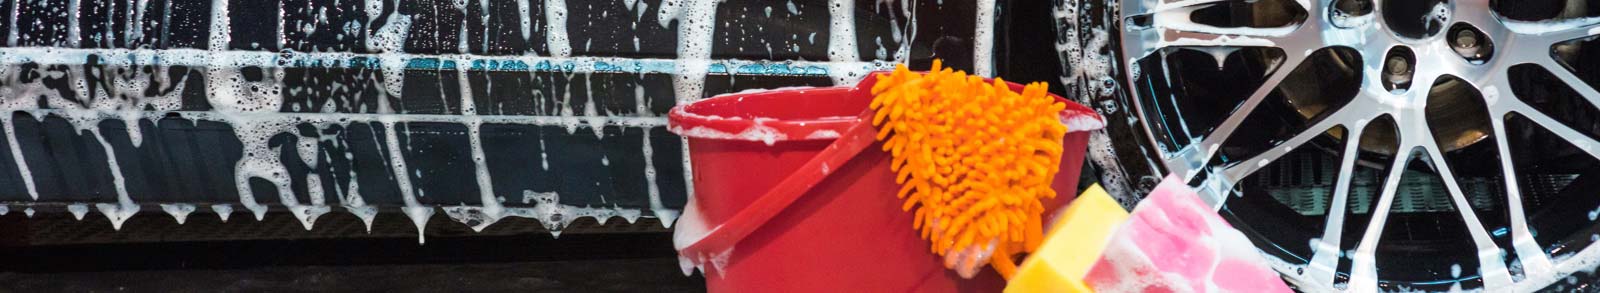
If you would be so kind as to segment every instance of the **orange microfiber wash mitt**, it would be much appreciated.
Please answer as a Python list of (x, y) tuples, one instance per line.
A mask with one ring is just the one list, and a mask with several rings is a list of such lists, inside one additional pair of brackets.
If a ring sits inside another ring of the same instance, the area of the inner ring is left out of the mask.
[(1009, 277), (1016, 268), (1011, 253), (1034, 251), (1041, 242), (1042, 200), (1057, 196), (1050, 185), (1059, 168), (1062, 151), (1062, 138), (1067, 130), (1057, 117), (1066, 105), (1049, 96), (1043, 83), (1031, 83), (1020, 93), (1013, 92), (1002, 79), (987, 84), (982, 78), (946, 68), (937, 59), (929, 73), (912, 72), (902, 66), (878, 82), (871, 91), (875, 96), (870, 107), (877, 111), (872, 123), (880, 128), (877, 137), (893, 159), (891, 166), (897, 173), (897, 182), (903, 186), (897, 195), (905, 200), (903, 210), (914, 210), (915, 226), (931, 244), (932, 251), (945, 258), (945, 266), (970, 279), (985, 264), (991, 265), (1003, 276)]

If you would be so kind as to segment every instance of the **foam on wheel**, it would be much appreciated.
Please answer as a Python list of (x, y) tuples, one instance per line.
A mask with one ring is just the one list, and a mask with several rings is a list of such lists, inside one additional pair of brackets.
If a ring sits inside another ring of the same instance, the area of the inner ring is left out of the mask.
[(1455, 289), (1532, 290), (1585, 283), (1600, 257), (1599, 198), (1582, 191), (1600, 182), (1600, 115), (1599, 67), (1589, 65), (1600, 53), (1590, 45), (1600, 31), (1600, 8), (1577, 0), (1505, 1), (1475, 0), (1384, 1), (1364, 0), (1207, 0), (1098, 2), (1057, 0), (1058, 42), (1069, 92), (1107, 117), (1111, 125), (1091, 139), (1091, 157), (1109, 191), (1130, 205), (1165, 173), (1186, 178), (1225, 218), (1246, 232), (1290, 282), (1303, 289), (1447, 291)]

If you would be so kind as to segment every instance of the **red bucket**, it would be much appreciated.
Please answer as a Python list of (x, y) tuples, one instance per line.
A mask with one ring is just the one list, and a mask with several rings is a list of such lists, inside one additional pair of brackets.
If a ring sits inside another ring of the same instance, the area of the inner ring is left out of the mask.
[[(998, 291), (1004, 284), (999, 275), (988, 269), (972, 280), (964, 279), (942, 266), (942, 258), (930, 252), (929, 244), (913, 229), (911, 214), (901, 210), (902, 200), (895, 197), (899, 188), (889, 167), (889, 157), (873, 139), (876, 132), (861, 116), (871, 99), (870, 90), (879, 74), (871, 74), (855, 87), (805, 88), (719, 96), (679, 106), (669, 113), (670, 130), (687, 138), (693, 173), (694, 193), (677, 224), (674, 241), (686, 274), (698, 266), (705, 272), (709, 291), (738, 292), (798, 291), (813, 292), (905, 292)], [(1086, 107), (1063, 99), (1068, 105), (1061, 120), (1069, 125), (1060, 171), (1053, 183), (1059, 196), (1045, 206), (1053, 209), (1071, 200), (1076, 189), (1089, 131), (1102, 126), (1102, 119)], [(1020, 92), (1023, 86), (1012, 83), (1012, 90)]]

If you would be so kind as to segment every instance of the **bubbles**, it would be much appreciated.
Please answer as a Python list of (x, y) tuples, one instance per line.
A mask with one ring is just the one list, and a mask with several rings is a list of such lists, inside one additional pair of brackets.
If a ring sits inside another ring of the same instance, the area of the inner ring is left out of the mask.
[(1110, 96), (1114, 94), (1116, 89), (1118, 88), (1115, 80), (1109, 76), (1103, 76), (1100, 81), (1100, 85), (1097, 87), (1099, 95), (1104, 96)]
[(830, 10), (828, 57), (831, 62), (828, 71), (836, 86), (852, 85), (859, 81), (862, 74), (854, 72), (862, 70), (858, 68), (849, 68), (846, 62), (853, 62), (860, 61), (859, 50), (857, 43), (857, 35), (854, 29), (856, 22), (854, 18), (854, 0), (830, 0), (829, 12)]
[(567, 10), (565, 0), (545, 0), (545, 9), (544, 14), (546, 18), (547, 29), (546, 33), (548, 49), (553, 56), (560, 57), (567, 57), (571, 56), (572, 52), (567, 33)]
[[(81, 108), (43, 110), (36, 99), (0, 99), (0, 109), (64, 115), (78, 128), (94, 128), (106, 119), (121, 119), (135, 148), (144, 141), (139, 122), (166, 118), (175, 110), (182, 119), (225, 123), (241, 143), (232, 179), (240, 197), (238, 203), (209, 205), (224, 222), (238, 206), (264, 219), (269, 203), (282, 204), (309, 230), (319, 216), (331, 210), (324, 196), (333, 196), (370, 227), (378, 210), (361, 197), (353, 169), (349, 177), (299, 173), (300, 165), (321, 171), (337, 157), (354, 160), (352, 153), (322, 149), (342, 142), (331, 135), (307, 134), (295, 128), (312, 123), (318, 130), (335, 125), (381, 122), (385, 127), (378, 146), (388, 158), (378, 160), (383, 172), (395, 177), (409, 217), (425, 224), (428, 207), (415, 200), (423, 191), (409, 184), (411, 179), (442, 174), (406, 166), (405, 153), (392, 136), (401, 135), (393, 124), (414, 121), (461, 123), (467, 119), (456, 116), (439, 117), (391, 116), (399, 109), (389, 103), (399, 100), (408, 63), (431, 56), (413, 56), (402, 50), (413, 29), (411, 16), (396, 12), (393, 1), (368, 1), (354, 7), (366, 11), (364, 21), (340, 21), (340, 11), (318, 8), (293, 10), (285, 13), (312, 13), (313, 20), (284, 24), (291, 33), (314, 32), (341, 39), (367, 34), (364, 53), (342, 52), (347, 48), (322, 48), (311, 52), (230, 50), (230, 46), (276, 49), (276, 43), (233, 42), (229, 6), (231, 1), (213, 0), (209, 33), (201, 49), (146, 49), (8, 48), (5, 58), (43, 58), (40, 63), (65, 65), (36, 67), (21, 73), (0, 67), (0, 78), (27, 82), (0, 87), (0, 97), (46, 95), (50, 105), (75, 105)], [(679, 31), (684, 61), (622, 59), (616, 71), (672, 73), (683, 81), (673, 83), (679, 100), (699, 99), (704, 93), (704, 77), (713, 63), (725, 64), (722, 72), (745, 74), (831, 76), (854, 80), (873, 68), (859, 62), (853, 33), (831, 33), (822, 37), (849, 39), (851, 44), (834, 50), (845, 63), (745, 61), (710, 61), (710, 26), (715, 25), (715, 0), (670, 0), (660, 6), (664, 21), (681, 20)], [(635, 87), (636, 117), (621, 117), (591, 98), (578, 114), (567, 112), (570, 119), (551, 120), (549, 116), (504, 118), (497, 123), (588, 127), (602, 138), (607, 127), (648, 128), (664, 125), (666, 119), (651, 112), (643, 87)], [(284, 97), (301, 94), (336, 95), (356, 85), (305, 76), (329, 88), (300, 88), (288, 68), (371, 70), (377, 94), (375, 106), (330, 99), (303, 102)], [(114, 152), (106, 148), (119, 191), (118, 201), (92, 205), (118, 226), (140, 208), (121, 181), (121, 166), (115, 166), (118, 152), (125, 152), (125, 144)], [(677, 213), (661, 203), (649, 129), (642, 137), (652, 213), (670, 227)], [(633, 221), (641, 211), (612, 207), (575, 207), (559, 205), (557, 216), (535, 216), (550, 222), (569, 222), (584, 215), (621, 216)], [(566, 23), (563, 0), (545, 1), (547, 16), (562, 19), (548, 22), (552, 47), (568, 41), (554, 32)], [(489, 198), (494, 198), (481, 146), (474, 152), (480, 189)], [(182, 223), (198, 206), (184, 204), (161, 204), (162, 211)], [(198, 91), (212, 110), (189, 112), (181, 96)], [(75, 96), (50, 95), (63, 90), (44, 86), (44, 80), (68, 80), (67, 88), (78, 93), (97, 92)], [(784, 137), (760, 130), (736, 134), (772, 144)], [(97, 56), (102, 72), (83, 69), (81, 56)], [(597, 63), (583, 58), (565, 61), (568, 72)], [(641, 19), (649, 3), (629, 0), (627, 6)], [(534, 19), (524, 12), (521, 34), (532, 36)], [(830, 7), (844, 10), (836, 15), (850, 16), (851, 1), (834, 1)], [(35, 199), (27, 164), (16, 164)], [(499, 199), (486, 201), (477, 213), (490, 214)], [(540, 60), (537, 56), (488, 57), (513, 61)], [(294, 135), (283, 146), (269, 143), (274, 136)], [(548, 170), (551, 153), (540, 153), (540, 167)], [(119, 139), (93, 133), (104, 146)], [(461, 56), (458, 65), (467, 63), (484, 56)], [(250, 181), (265, 182), (273, 188), (251, 188)], [(4, 120), (8, 136), (15, 137), (9, 117)], [(572, 48), (550, 48), (558, 58)], [(288, 147), (300, 160), (282, 158)], [(518, 10), (529, 10), (534, 3), (518, 3)], [(185, 85), (206, 84), (205, 89), (184, 89)], [(13, 156), (22, 156), (21, 147), (12, 145)], [(463, 97), (463, 113), (469, 108), (470, 97)], [(836, 28), (853, 30), (853, 20)], [(602, 158), (601, 165), (612, 166), (610, 156)], [(94, 75), (107, 77), (99, 82), (85, 78)], [(283, 113), (286, 109), (320, 113)], [(87, 215), (90, 203), (78, 206)], [(818, 35), (801, 36), (814, 43)], [(129, 32), (145, 33), (134, 25)], [(482, 136), (474, 126), (473, 137)], [(353, 108), (364, 114), (346, 113)]]
[[(481, 231), (501, 218), (503, 210), (499, 200), (494, 195), (493, 186), (486, 157), (482, 145), (483, 136), (481, 132), (481, 121), (474, 119), (468, 122), (469, 132), (468, 136), (475, 168), (475, 173), (480, 193), (481, 208), (475, 211), (476, 216), (469, 219), (477, 224), (467, 224), (477, 231)], [(461, 210), (451, 216), (464, 223), (468, 223), (469, 218), (464, 218), (466, 210)], [(459, 217), (455, 214), (462, 214), (464, 217)]]
[(977, 0), (976, 6), (977, 10), (976, 17), (975, 33), (973, 39), (974, 75), (989, 77), (994, 77), (994, 33), (997, 4), (995, 0)]

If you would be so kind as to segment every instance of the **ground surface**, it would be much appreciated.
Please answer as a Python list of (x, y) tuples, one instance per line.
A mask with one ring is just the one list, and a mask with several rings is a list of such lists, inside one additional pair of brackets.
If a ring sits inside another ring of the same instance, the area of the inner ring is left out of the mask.
[[(13, 243), (0, 242), (0, 292), (207, 292), (356, 291), (440, 292), (474, 291), (569, 292), (704, 292), (704, 279), (684, 276), (678, 268), (669, 233), (660, 231), (589, 233), (563, 233), (558, 240), (546, 232), (511, 231), (518, 223), (506, 223), (503, 233), (453, 234), (435, 228), (461, 226), (449, 221), (431, 221), (428, 242), (419, 246), (414, 233), (386, 232), (389, 220), (404, 222), (404, 217), (381, 217), (372, 234), (332, 236), (317, 233), (341, 226), (335, 217), (313, 231), (305, 231), (290, 221), (280, 236), (308, 236), (296, 239), (240, 240), (236, 238), (169, 235), (156, 239), (114, 239), (104, 235), (127, 237), (163, 234), (158, 231), (132, 231), (142, 229), (171, 232), (217, 225), (214, 215), (193, 217), (188, 225), (164, 224), (172, 219), (152, 216), (140, 225), (113, 232), (103, 219), (86, 218), (84, 223), (45, 213), (31, 219), (15, 214), (0, 217), (0, 238), (11, 239)], [(267, 222), (233, 221), (220, 228), (281, 225), (270, 215)], [(251, 235), (267, 235), (266, 231), (254, 231)], [(16, 239), (27, 239), (29, 243), (17, 244)]]
[(704, 291), (702, 279), (683, 277), (677, 270), (675, 259), (654, 258), (642, 259), (491, 263), (340, 266), (277, 266), (245, 269), (197, 270), (127, 270), (90, 272), (0, 273), (0, 289), (19, 292), (98, 292), (117, 291), (150, 292), (327, 291), (439, 292), (462, 291), (583, 292), (691, 292)]

